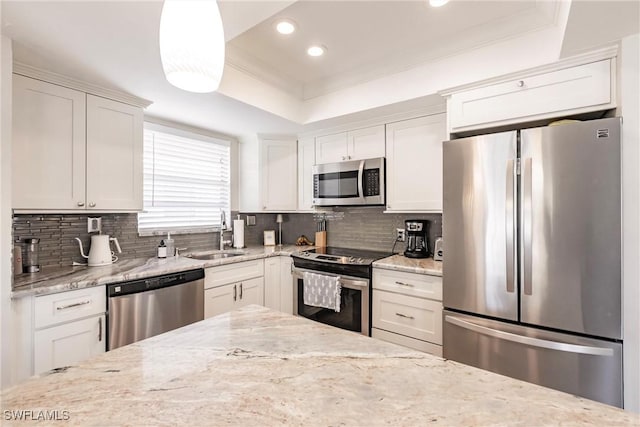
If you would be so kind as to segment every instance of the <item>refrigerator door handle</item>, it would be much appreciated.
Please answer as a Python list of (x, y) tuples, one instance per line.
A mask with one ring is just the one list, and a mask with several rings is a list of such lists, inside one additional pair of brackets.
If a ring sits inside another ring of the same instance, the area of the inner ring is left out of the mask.
[(507, 164), (506, 189), (505, 229), (506, 243), (506, 291), (511, 293), (515, 292), (516, 263), (515, 256), (515, 249), (514, 245), (516, 232), (516, 221), (514, 217), (516, 213), (514, 202), (515, 198), (515, 163), (514, 159), (508, 159)]
[(467, 329), (480, 334), (489, 336), (504, 340), (535, 347), (580, 354), (611, 357), (614, 355), (614, 349), (572, 344), (529, 337), (498, 330), (475, 324), (459, 318), (449, 315), (445, 315), (445, 322)]
[(532, 217), (533, 204), (532, 197), (532, 158), (525, 158), (522, 172), (523, 180), (523, 220), (522, 259), (523, 265), (522, 270), (523, 292), (526, 295), (532, 295)]

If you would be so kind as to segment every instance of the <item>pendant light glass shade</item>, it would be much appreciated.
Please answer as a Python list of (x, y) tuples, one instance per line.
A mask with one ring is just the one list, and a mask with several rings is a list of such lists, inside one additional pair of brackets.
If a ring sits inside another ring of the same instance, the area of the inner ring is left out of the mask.
[(159, 41), (162, 64), (166, 78), (173, 85), (186, 91), (202, 93), (217, 91), (221, 80), (224, 66), (225, 52), (225, 42), (222, 21), (216, 0), (165, 0), (160, 21)]

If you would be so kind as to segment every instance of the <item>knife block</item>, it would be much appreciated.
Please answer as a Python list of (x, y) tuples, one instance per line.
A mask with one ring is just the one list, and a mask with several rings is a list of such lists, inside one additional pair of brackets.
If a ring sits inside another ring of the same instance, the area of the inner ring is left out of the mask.
[(315, 235), (315, 246), (318, 247), (326, 247), (326, 231), (322, 231), (320, 232), (316, 232)]

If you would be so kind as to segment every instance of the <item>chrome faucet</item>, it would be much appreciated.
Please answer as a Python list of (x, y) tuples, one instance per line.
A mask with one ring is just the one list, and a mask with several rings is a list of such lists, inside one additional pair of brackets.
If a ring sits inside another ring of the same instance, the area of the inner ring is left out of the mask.
[(224, 231), (227, 230), (226, 217), (225, 211), (221, 209), (221, 214), (220, 221), (221, 219), (220, 236), (220, 241), (219, 248), (221, 251), (225, 249), (224, 248), (225, 244), (231, 244), (231, 241), (225, 241), (224, 238)]

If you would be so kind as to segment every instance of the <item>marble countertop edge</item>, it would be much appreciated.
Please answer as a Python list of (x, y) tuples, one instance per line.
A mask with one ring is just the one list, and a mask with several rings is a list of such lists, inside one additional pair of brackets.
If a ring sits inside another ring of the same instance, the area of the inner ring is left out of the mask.
[(380, 268), (390, 270), (421, 274), (436, 276), (442, 276), (442, 261), (434, 261), (433, 258), (408, 258), (401, 254), (396, 254), (389, 257), (378, 260), (373, 263), (373, 268)]

